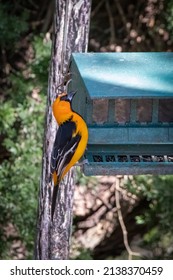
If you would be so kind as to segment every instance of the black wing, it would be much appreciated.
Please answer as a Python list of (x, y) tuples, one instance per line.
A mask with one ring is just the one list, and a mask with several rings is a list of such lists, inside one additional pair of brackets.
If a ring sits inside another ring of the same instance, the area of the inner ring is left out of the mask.
[(59, 179), (60, 178), (62, 174), (63, 171), (68, 164), (72, 158), (75, 152), (81, 138), (82, 137), (78, 134), (74, 137), (72, 136), (76, 130), (76, 126), (74, 122), (68, 121), (61, 125), (60, 126), (57, 132), (55, 140), (51, 158), (51, 174), (52, 172), (52, 175), (55, 170)]

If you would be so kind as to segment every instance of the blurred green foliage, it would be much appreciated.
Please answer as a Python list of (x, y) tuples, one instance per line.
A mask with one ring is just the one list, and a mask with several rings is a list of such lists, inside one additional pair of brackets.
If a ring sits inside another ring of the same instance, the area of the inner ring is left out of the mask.
[(149, 203), (149, 209), (145, 212), (144, 216), (137, 217), (137, 223), (149, 223), (158, 225), (160, 230), (164, 231), (165, 233), (173, 230), (173, 175), (155, 176), (145, 176), (143, 175), (134, 177), (136, 188), (131, 182), (128, 186), (129, 190), (134, 193), (141, 197), (145, 197)]
[(143, 215), (135, 217), (138, 224), (145, 224), (148, 230), (143, 239), (143, 247), (147, 248), (153, 252), (153, 258), (159, 259), (169, 259), (173, 258), (173, 240), (172, 236), (173, 226), (173, 175), (155, 176), (146, 176), (142, 175), (140, 176), (136, 176), (133, 178), (133, 182), (129, 181), (127, 185), (128, 189), (139, 197), (144, 198), (149, 202), (149, 207)]
[(83, 248), (79, 248), (77, 249), (78, 255), (74, 257), (74, 260), (91, 260), (93, 259), (91, 255), (92, 255), (91, 251), (88, 249)]
[[(22, 10), (21, 8), (19, 13), (16, 8), (15, 9), (13, 3), (11, 3), (7, 1), (7, 3), (0, 3), (0, 46), (4, 48), (9, 49), (11, 48), (11, 44), (13, 44), (19, 40), (22, 33), (27, 31), (29, 27), (28, 23), (27, 22), (29, 14), (30, 13), (26, 10)], [(20, 1), (18, 0), (18, 4)]]
[[(2, 161), (0, 168), (0, 221), (1, 229), (6, 226), (9, 222), (13, 224), (16, 229), (19, 237), (24, 243), (28, 252), (28, 258), (32, 258), (35, 234), (37, 212), (38, 190), (41, 171), (43, 136), (45, 113), (45, 109), (47, 86), (49, 59), (50, 61), (50, 42), (44, 44), (43, 36), (34, 37), (33, 44), (35, 51), (35, 57), (31, 64), (27, 64), (27, 68), (30, 73), (29, 78), (26, 78), (23, 73), (16, 72), (10, 75), (9, 79), (11, 86), (6, 95), (6, 100), (1, 100), (0, 121), (0, 133), (3, 139), (2, 146), (6, 152), (7, 158)], [(0, 231), (0, 258), (10, 258), (8, 251), (11, 240), (6, 237), (3, 230)], [(44, 72), (44, 84), (42, 81), (42, 76)], [(36, 90), (36, 95), (33, 94)]]
[(167, 24), (168, 32), (169, 30), (170, 35), (172, 38), (173, 40), (173, 0), (166, 0), (167, 6), (165, 16)]

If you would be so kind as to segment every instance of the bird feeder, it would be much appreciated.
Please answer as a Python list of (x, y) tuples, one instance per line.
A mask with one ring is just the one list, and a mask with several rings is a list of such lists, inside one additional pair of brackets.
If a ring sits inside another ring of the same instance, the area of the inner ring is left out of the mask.
[(73, 109), (83, 116), (88, 126), (89, 132), (89, 139), (85, 157), (89, 161), (84, 167), (84, 173), (87, 175), (93, 175), (156, 174), (173, 174), (173, 53), (73, 53), (71, 59), (71, 67), (72, 79), (71, 88), (77, 91), (73, 104)]

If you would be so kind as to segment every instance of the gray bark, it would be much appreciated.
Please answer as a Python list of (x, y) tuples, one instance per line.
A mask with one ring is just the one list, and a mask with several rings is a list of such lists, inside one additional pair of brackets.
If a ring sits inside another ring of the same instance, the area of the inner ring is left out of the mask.
[(57, 86), (64, 82), (64, 75), (68, 70), (70, 56), (72, 52), (87, 52), (89, 29), (91, 4), (91, 0), (55, 0), (55, 7), (54, 30), (54, 37), (52, 47), (52, 52), (49, 79), (48, 93), (46, 119), (45, 134), (43, 153), (42, 174), (40, 186), (39, 203), (36, 244), (35, 249), (35, 259), (67, 259), (69, 254), (69, 249), (72, 220), (74, 184), (74, 173), (73, 168), (68, 174), (60, 186), (57, 202), (57, 206), (55, 210), (55, 215), (53, 223), (50, 222), (51, 194), (53, 186), (50, 174), (50, 158), (56, 132), (57, 126), (52, 115), (52, 103), (56, 96)]

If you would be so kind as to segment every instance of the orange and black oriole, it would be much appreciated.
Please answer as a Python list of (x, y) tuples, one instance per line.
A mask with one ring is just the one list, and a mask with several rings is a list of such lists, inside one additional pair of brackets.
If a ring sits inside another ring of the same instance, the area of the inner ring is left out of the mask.
[(54, 102), (52, 107), (54, 116), (57, 122), (59, 127), (56, 136), (52, 153), (51, 160), (51, 172), (53, 177), (54, 185), (53, 193), (52, 198), (51, 217), (53, 221), (54, 210), (55, 211), (56, 200), (58, 188), (60, 182), (72, 166), (81, 158), (85, 151), (87, 145), (88, 139), (88, 129), (86, 123), (80, 115), (73, 111), (71, 103), (74, 96), (76, 92), (71, 92), (69, 93), (63, 93), (58, 96)]

